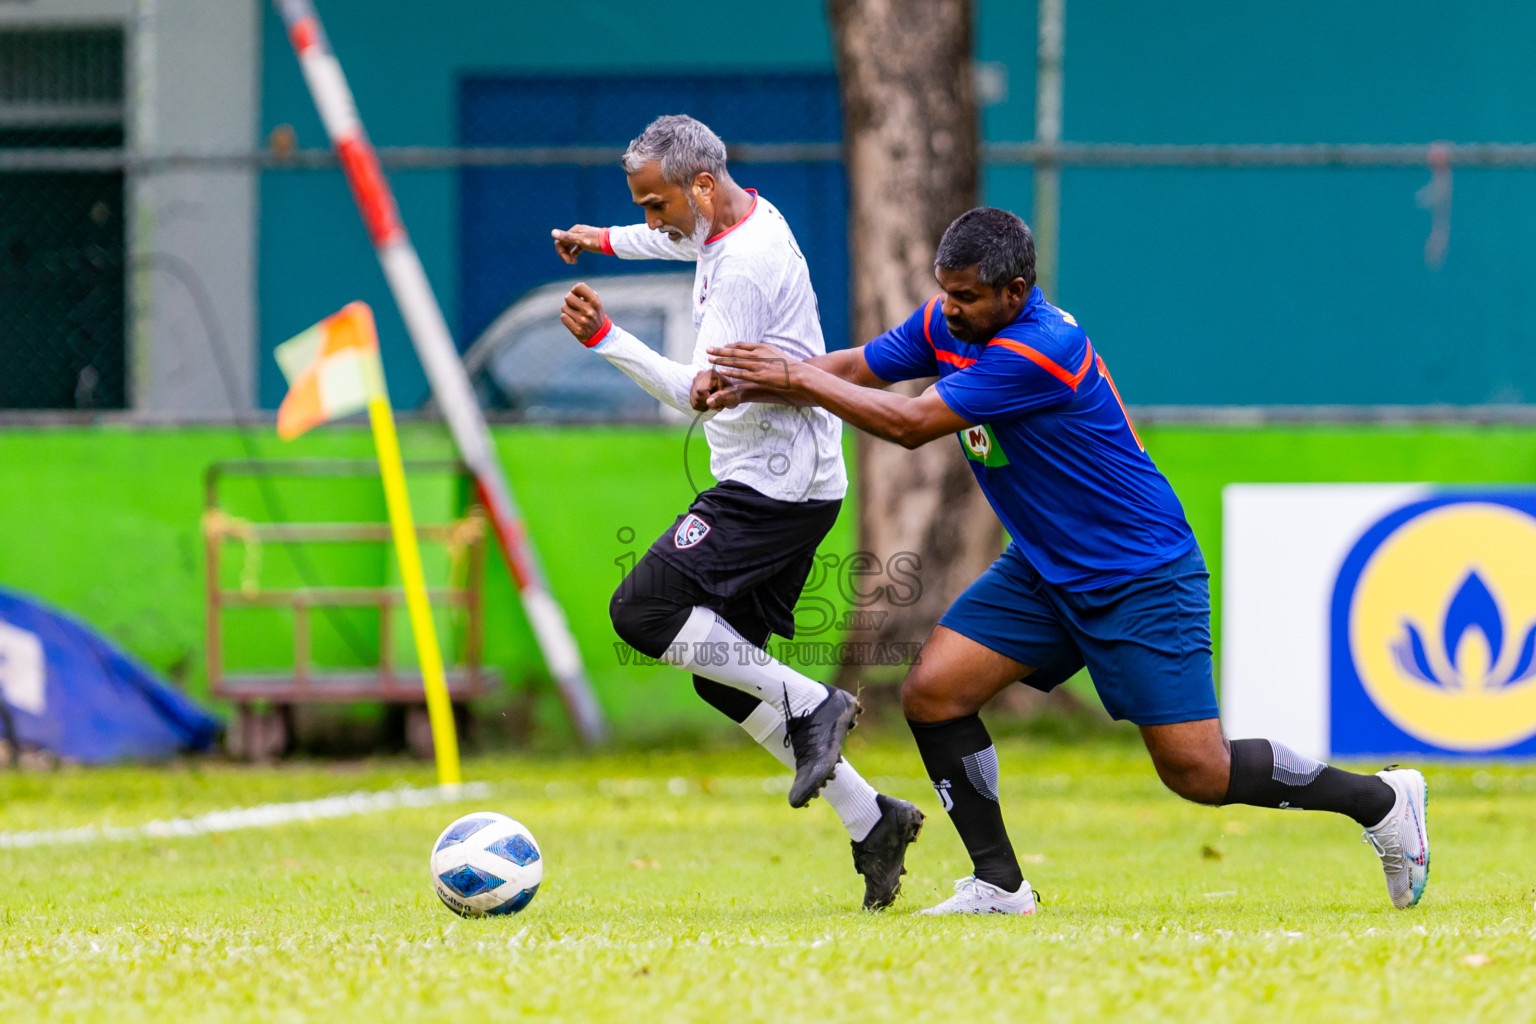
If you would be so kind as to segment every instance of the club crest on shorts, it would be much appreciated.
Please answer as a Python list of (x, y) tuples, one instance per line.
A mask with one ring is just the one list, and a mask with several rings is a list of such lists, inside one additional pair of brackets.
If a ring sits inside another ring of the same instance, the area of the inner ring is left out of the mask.
[(674, 532), (674, 546), (679, 549), (685, 549), (696, 545), (703, 540), (710, 530), (710, 526), (694, 513), (687, 513)]

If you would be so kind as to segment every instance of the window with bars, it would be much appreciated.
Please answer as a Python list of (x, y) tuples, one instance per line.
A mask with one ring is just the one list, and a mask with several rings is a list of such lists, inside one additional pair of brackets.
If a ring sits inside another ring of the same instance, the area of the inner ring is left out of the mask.
[[(21, 170), (0, 170), (0, 409), (113, 409), (126, 405), (126, 273), (123, 175), (121, 171), (49, 170), (45, 164)], [(124, 143), (124, 34), (120, 28), (26, 29), (0, 31), (0, 149), (117, 148)]]

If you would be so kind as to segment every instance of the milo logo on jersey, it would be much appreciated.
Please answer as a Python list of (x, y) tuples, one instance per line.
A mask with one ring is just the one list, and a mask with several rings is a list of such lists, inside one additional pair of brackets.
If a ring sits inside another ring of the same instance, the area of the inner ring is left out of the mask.
[(1536, 753), (1536, 494), (1513, 492), (1444, 493), (1405, 505), (1386, 514), (1361, 534), (1340, 567), (1331, 607), (1331, 743), (1334, 752), (1431, 751), (1474, 755)]
[(989, 467), (1008, 466), (1009, 462), (989, 424), (964, 428), (959, 434), (963, 448), (968, 458)]

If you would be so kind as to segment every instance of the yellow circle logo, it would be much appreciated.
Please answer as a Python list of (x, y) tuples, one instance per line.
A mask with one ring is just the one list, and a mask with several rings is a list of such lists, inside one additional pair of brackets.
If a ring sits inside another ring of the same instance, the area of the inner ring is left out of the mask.
[(1476, 752), (1502, 749), (1536, 735), (1536, 518), (1510, 505), (1478, 501), (1463, 501), (1440, 505), (1411, 518), (1386, 536), (1361, 568), (1348, 609), (1349, 650), (1362, 687), (1385, 716), (1405, 733), (1449, 750)]

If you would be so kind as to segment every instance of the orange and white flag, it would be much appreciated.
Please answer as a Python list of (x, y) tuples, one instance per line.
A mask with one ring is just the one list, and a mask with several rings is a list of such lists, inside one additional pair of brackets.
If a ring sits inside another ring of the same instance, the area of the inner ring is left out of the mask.
[(364, 410), (372, 399), (386, 396), (375, 323), (370, 306), (357, 300), (275, 349), (275, 357), (290, 387), (278, 411), (277, 426), (279, 436), (288, 441), (323, 423)]

